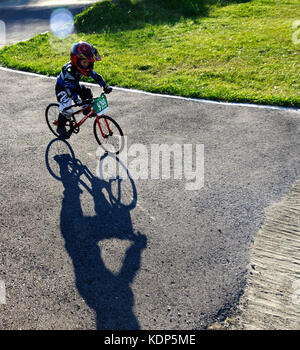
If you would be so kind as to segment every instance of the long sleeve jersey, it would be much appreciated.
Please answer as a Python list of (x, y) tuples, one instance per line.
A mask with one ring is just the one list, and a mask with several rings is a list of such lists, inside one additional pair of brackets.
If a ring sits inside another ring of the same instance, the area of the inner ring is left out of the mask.
[[(80, 86), (79, 82), (82, 76), (82, 73), (77, 70), (74, 67), (71, 63), (72, 62), (69, 62), (63, 66), (60, 74), (57, 79), (57, 88), (60, 90), (64, 90), (67, 92), (68, 96), (72, 98), (74, 100), (78, 98), (78, 91), (80, 90)], [(91, 75), (91, 76), (100, 87), (102, 87), (106, 84), (101, 75), (97, 74), (94, 70)]]

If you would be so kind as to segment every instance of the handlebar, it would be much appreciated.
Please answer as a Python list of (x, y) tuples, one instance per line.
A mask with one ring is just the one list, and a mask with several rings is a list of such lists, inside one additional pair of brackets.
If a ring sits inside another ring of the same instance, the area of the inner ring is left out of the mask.
[[(73, 107), (79, 107), (85, 105), (90, 105), (94, 102), (94, 98), (90, 99), (87, 99), (83, 101), (79, 104), (77, 104), (71, 105), (67, 107), (62, 110), (62, 113), (67, 110)], [(106, 93), (102, 92), (100, 96)]]

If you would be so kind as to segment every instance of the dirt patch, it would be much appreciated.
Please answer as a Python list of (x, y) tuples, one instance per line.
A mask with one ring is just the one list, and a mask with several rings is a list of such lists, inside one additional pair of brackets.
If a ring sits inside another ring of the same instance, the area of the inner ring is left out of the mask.
[(208, 329), (255, 330), (293, 330), (300, 329), (300, 179), (288, 194), (279, 203), (273, 204), (265, 210), (265, 220), (263, 225), (256, 235), (250, 251), (250, 263), (248, 271), (247, 284), (244, 292), (235, 311), (222, 324), (216, 323), (210, 325)]

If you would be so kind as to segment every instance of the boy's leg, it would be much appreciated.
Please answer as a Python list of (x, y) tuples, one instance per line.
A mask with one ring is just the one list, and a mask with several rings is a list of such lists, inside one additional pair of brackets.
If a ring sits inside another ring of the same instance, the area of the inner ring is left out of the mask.
[(63, 128), (65, 128), (67, 120), (65, 116), (61, 113), (59, 113), (58, 122), (58, 127)]
[(67, 120), (70, 120), (73, 112), (71, 108), (64, 111), (64, 109), (72, 105), (72, 100), (67, 94), (65, 91), (61, 91), (61, 92), (57, 94), (57, 99), (59, 102), (59, 114), (57, 132), (60, 136), (64, 138), (69, 138), (71, 134), (67, 132), (65, 127)]
[(65, 91), (61, 91), (57, 96), (57, 98), (59, 102), (59, 109), (60, 113), (64, 115), (66, 118), (70, 120), (73, 112), (72, 108), (66, 109), (64, 112), (64, 109), (71, 106), (73, 102), (71, 98), (69, 97)]

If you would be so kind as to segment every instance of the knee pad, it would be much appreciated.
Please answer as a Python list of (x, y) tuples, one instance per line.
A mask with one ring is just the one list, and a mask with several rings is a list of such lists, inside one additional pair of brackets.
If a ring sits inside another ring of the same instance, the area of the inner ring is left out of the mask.
[(69, 120), (71, 119), (72, 114), (72, 110), (67, 110), (62, 113), (65, 118)]
[(66, 119), (71, 119), (72, 113), (73, 113), (72, 108), (68, 109), (64, 111), (63, 110), (68, 107), (72, 105), (72, 100), (67, 94), (64, 90), (57, 95), (57, 98), (59, 102), (59, 109), (60, 113), (64, 115)]

